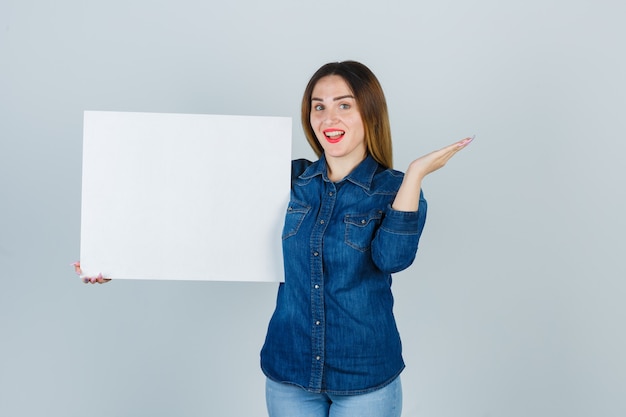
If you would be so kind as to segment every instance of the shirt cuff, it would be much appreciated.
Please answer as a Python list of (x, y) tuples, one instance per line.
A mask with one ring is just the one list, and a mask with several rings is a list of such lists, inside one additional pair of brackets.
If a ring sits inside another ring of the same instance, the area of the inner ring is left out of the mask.
[(388, 232), (400, 234), (414, 234), (419, 233), (424, 224), (426, 207), (422, 207), (422, 203), (420, 200), (420, 205), (417, 211), (408, 212), (395, 210), (389, 205), (387, 208), (381, 227)]

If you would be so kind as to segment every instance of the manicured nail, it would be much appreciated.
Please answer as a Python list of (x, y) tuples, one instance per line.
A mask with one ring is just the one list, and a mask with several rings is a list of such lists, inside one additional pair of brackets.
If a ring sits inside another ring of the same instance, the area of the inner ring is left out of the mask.
[(467, 138), (462, 141), (458, 144), (459, 147), (463, 147), (468, 145), (469, 144), (474, 140), (475, 136), (475, 135), (470, 138)]

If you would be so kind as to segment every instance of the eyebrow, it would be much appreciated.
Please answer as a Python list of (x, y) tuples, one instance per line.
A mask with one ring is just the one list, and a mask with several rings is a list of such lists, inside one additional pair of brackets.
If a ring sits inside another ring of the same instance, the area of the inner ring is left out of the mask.
[[(350, 98), (354, 99), (356, 98), (352, 95), (342, 95), (344, 96), (340, 96), (333, 98), (333, 101), (338, 101), (346, 98)], [(312, 96), (311, 101), (323, 101), (323, 99), (314, 97), (313, 98)]]

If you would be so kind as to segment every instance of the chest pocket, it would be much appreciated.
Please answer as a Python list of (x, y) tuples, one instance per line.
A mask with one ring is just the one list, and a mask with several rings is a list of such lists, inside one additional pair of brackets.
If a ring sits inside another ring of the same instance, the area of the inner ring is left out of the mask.
[(345, 243), (349, 246), (355, 249), (363, 252), (369, 250), (375, 233), (381, 221), (383, 212), (380, 210), (374, 210), (365, 214), (347, 214), (344, 219), (345, 227)]
[(288, 238), (296, 234), (302, 223), (307, 213), (310, 211), (311, 207), (303, 203), (293, 200), (289, 204), (286, 212), (285, 221), (282, 233), (282, 239)]

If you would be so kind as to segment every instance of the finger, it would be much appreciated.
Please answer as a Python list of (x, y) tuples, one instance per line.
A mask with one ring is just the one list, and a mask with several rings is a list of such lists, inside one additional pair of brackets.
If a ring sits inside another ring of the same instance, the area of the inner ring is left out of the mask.
[(438, 167), (440, 168), (446, 165), (447, 163), (455, 154), (468, 145), (473, 141), (475, 136), (473, 136), (461, 140), (445, 147), (440, 150), (435, 152), (440, 154), (436, 156), (438, 160), (440, 166)]
[(461, 142), (457, 142), (455, 143), (447, 146), (439, 151), (438, 159), (443, 162), (446, 162), (451, 158), (465, 146), (460, 144), (462, 143)]
[(105, 283), (110, 281), (110, 279), (104, 278), (102, 274), (100, 272), (96, 278), (96, 282), (99, 284)]
[(85, 284), (89, 283), (90, 284), (96, 284), (96, 283), (100, 284), (105, 283), (110, 281), (112, 279), (110, 279), (103, 277), (102, 273), (99, 273), (96, 277), (91, 277), (81, 276), (82, 280)]
[(99, 275), (95, 277), (88, 277), (86, 278), (88, 283), (93, 284), (99, 283), (98, 282), (100, 278), (101, 280), (101, 275)]
[(452, 144), (433, 152), (433, 157), (436, 159), (448, 159), (458, 152), (460, 150), (464, 147), (461, 144), (461, 142), (456, 142)]
[(81, 276), (82, 272), (80, 265), (80, 261), (77, 261), (71, 264), (74, 268), (75, 272), (76, 273)]
[(457, 147), (462, 148), (468, 145), (475, 139), (475, 135), (471, 136), (473, 137), (468, 137), (456, 143)]

